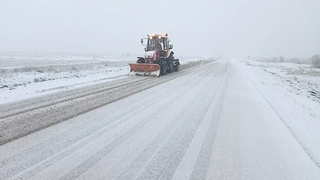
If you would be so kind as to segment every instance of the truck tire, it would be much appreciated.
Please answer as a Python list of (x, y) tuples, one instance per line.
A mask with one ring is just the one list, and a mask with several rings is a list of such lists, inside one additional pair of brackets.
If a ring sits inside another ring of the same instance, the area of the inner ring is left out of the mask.
[(168, 70), (168, 66), (167, 62), (165, 58), (160, 58), (159, 60), (160, 72), (160, 76), (165, 75), (167, 74)]

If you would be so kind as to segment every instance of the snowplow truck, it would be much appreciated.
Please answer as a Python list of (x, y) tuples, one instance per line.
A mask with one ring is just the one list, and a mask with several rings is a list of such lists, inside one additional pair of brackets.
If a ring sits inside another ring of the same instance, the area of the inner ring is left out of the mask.
[(141, 44), (145, 46), (145, 57), (138, 57), (136, 63), (129, 63), (130, 68), (130, 72), (139, 75), (143, 75), (160, 76), (180, 70), (179, 69), (180, 64), (179, 59), (174, 59), (174, 52), (172, 51), (173, 45), (169, 43), (168, 34), (148, 34), (146, 38), (141, 39)]

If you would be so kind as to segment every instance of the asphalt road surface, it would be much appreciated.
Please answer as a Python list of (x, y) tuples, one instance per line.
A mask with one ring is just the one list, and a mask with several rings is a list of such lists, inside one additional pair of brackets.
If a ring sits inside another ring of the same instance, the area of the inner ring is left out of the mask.
[(227, 59), (222, 59), (203, 66), (182, 76), (167, 81), (161, 84), (90, 111), (83, 114), (5, 144), (0, 147), (0, 179), (149, 179), (291, 179), (320, 179), (320, 169), (310, 158), (267, 102), (233, 62)]

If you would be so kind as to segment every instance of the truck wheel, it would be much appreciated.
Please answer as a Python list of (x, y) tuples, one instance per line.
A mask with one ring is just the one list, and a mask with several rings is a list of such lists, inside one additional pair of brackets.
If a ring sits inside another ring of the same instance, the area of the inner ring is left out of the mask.
[(175, 59), (174, 62), (174, 70), (176, 71), (180, 70), (179, 69), (180, 64), (179, 59)]
[(160, 75), (166, 75), (167, 73), (168, 66), (166, 60), (163, 58), (159, 60), (160, 71)]
[(174, 72), (174, 63), (172, 59), (168, 59), (169, 70), (169, 74), (170, 73)]

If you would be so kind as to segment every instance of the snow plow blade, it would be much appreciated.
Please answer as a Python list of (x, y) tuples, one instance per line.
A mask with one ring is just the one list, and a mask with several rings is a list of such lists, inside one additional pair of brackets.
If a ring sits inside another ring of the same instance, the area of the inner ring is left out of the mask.
[(152, 64), (136, 63), (129, 63), (130, 69), (130, 74), (138, 75), (151, 76), (160, 76), (160, 66), (157, 64)]

